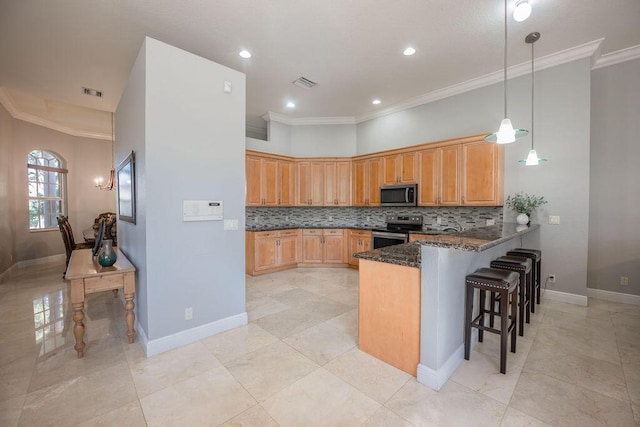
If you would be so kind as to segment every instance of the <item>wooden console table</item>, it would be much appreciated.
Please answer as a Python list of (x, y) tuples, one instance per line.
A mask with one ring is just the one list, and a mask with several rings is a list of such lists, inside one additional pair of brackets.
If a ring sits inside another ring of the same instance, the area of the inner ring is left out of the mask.
[(127, 335), (130, 343), (134, 343), (134, 331), (133, 327), (135, 318), (133, 311), (134, 307), (135, 283), (135, 268), (122, 252), (117, 248), (117, 261), (112, 267), (103, 267), (98, 264), (97, 260), (93, 258), (91, 249), (73, 250), (65, 275), (65, 279), (71, 282), (71, 299), (73, 312), (75, 344), (74, 348), (77, 352), (77, 358), (83, 358), (85, 345), (83, 340), (85, 327), (83, 322), (84, 316), (84, 305), (85, 295), (103, 291), (124, 288), (125, 309), (126, 311), (125, 318), (127, 326)]

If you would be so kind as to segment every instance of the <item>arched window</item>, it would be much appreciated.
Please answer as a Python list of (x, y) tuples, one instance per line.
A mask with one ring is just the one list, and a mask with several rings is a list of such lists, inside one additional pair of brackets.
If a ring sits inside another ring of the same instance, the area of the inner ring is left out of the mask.
[(35, 150), (29, 153), (27, 161), (29, 204), (29, 226), (31, 230), (37, 230), (57, 228), (57, 217), (65, 212), (65, 186), (67, 169), (63, 169), (63, 160), (52, 152), (41, 150)]

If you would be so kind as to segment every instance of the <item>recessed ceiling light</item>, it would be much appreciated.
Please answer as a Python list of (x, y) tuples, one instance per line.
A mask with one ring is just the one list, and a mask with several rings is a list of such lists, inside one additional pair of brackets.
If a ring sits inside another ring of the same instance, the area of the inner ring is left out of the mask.
[(290, 101), (288, 101), (286, 105), (286, 107), (292, 109), (296, 107), (294, 106), (296, 106), (294, 102)]
[(379, 99), (374, 99), (372, 102), (373, 105), (377, 105), (381, 103), (381, 100)]
[(251, 58), (252, 54), (249, 51), (245, 50), (241, 50), (239, 53), (239, 54), (242, 58), (247, 59)]
[(414, 54), (415, 54), (416, 51), (415, 48), (411, 47), (407, 47), (404, 51), (403, 54), (406, 56), (410, 56)]

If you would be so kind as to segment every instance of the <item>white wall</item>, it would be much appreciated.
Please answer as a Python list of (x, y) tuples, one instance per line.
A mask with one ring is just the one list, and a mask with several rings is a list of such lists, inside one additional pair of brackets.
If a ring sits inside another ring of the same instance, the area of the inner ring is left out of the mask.
[(91, 228), (95, 218), (102, 212), (115, 210), (115, 192), (97, 190), (94, 180), (97, 175), (102, 175), (106, 179), (112, 164), (112, 155), (111, 142), (102, 140), (73, 136), (20, 120), (11, 119), (11, 151), (13, 191), (13, 222), (15, 241), (15, 261), (25, 261), (65, 253), (64, 245), (58, 228), (45, 231), (30, 231), (28, 215), (27, 174), (27, 156), (30, 151), (37, 149), (49, 150), (61, 156), (66, 163), (67, 173), (67, 211), (76, 242), (82, 242), (82, 230)]
[[(530, 137), (507, 146), (505, 150), (505, 196), (520, 191), (543, 196), (550, 201), (534, 215), (533, 221), (541, 224), (541, 247), (543, 251), (543, 276), (552, 273), (557, 274), (557, 282), (553, 290), (586, 295), (587, 248), (589, 201), (589, 175), (590, 59), (584, 59), (536, 72), (536, 113), (535, 144), (539, 154), (550, 159), (549, 163), (536, 167), (527, 167), (516, 161), (525, 157), (530, 147)], [(357, 153), (361, 154), (495, 130), (502, 118), (502, 84), (500, 83), (358, 124), (357, 129)], [(524, 76), (509, 81), (509, 116), (516, 127), (530, 128), (530, 76)], [(561, 226), (551, 226), (546, 223), (548, 214), (561, 215)], [(514, 213), (507, 209), (505, 213), (505, 221), (514, 221)]]
[(291, 155), (298, 157), (350, 157), (356, 155), (356, 125), (297, 125), (291, 127)]
[[(197, 331), (212, 330), (212, 325), (243, 315), (245, 311), (244, 238), (245, 134), (245, 78), (243, 74), (147, 37), (118, 110), (118, 118), (124, 118), (128, 111), (134, 112), (125, 128), (120, 127), (117, 144), (119, 156), (133, 149), (144, 165), (136, 171), (139, 193), (144, 194), (138, 200), (138, 223), (124, 225), (125, 247), (139, 270), (139, 285), (146, 288), (138, 294), (139, 304), (144, 304), (147, 314), (146, 335), (150, 341), (147, 350), (155, 343), (180, 344), (198, 335)], [(182, 222), (182, 202), (191, 199), (224, 201), (224, 219), (238, 219), (239, 230), (225, 232), (222, 221)], [(222, 92), (224, 80), (230, 81), (234, 89), (232, 95)], [(184, 320), (186, 307), (193, 307), (193, 320)], [(135, 138), (144, 138), (144, 147), (135, 146)], [(146, 227), (146, 236), (134, 229)], [(140, 127), (144, 119), (144, 136)]]
[(14, 212), (13, 201), (15, 192), (12, 172), (13, 166), (12, 161), (13, 157), (12, 155), (13, 147), (11, 139), (12, 118), (4, 107), (0, 104), (0, 276), (11, 267), (14, 262), (16, 254), (15, 247), (14, 216)]
[[(591, 109), (591, 197), (589, 223), (589, 246), (588, 287), (622, 293), (640, 295), (640, 176), (637, 164), (640, 154), (640, 145), (638, 137), (640, 133), (640, 60), (634, 60), (595, 70), (592, 74)], [(629, 277), (629, 287), (620, 286), (620, 276)]]

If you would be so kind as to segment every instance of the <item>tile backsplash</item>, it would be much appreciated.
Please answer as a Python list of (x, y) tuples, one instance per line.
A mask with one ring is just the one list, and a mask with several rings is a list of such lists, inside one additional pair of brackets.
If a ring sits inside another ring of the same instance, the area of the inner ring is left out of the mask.
[[(497, 225), (503, 223), (503, 207), (468, 207), (417, 207), (413, 208), (399, 207), (279, 207), (246, 207), (246, 229), (268, 226), (290, 226), (294, 227), (307, 226), (340, 227), (363, 226), (384, 227), (386, 215), (423, 215), (424, 227), (444, 227), (448, 225), (453, 225), (457, 222), (467, 229), (485, 226), (487, 221), (493, 219)], [(441, 225), (437, 224), (437, 217), (441, 217)]]

